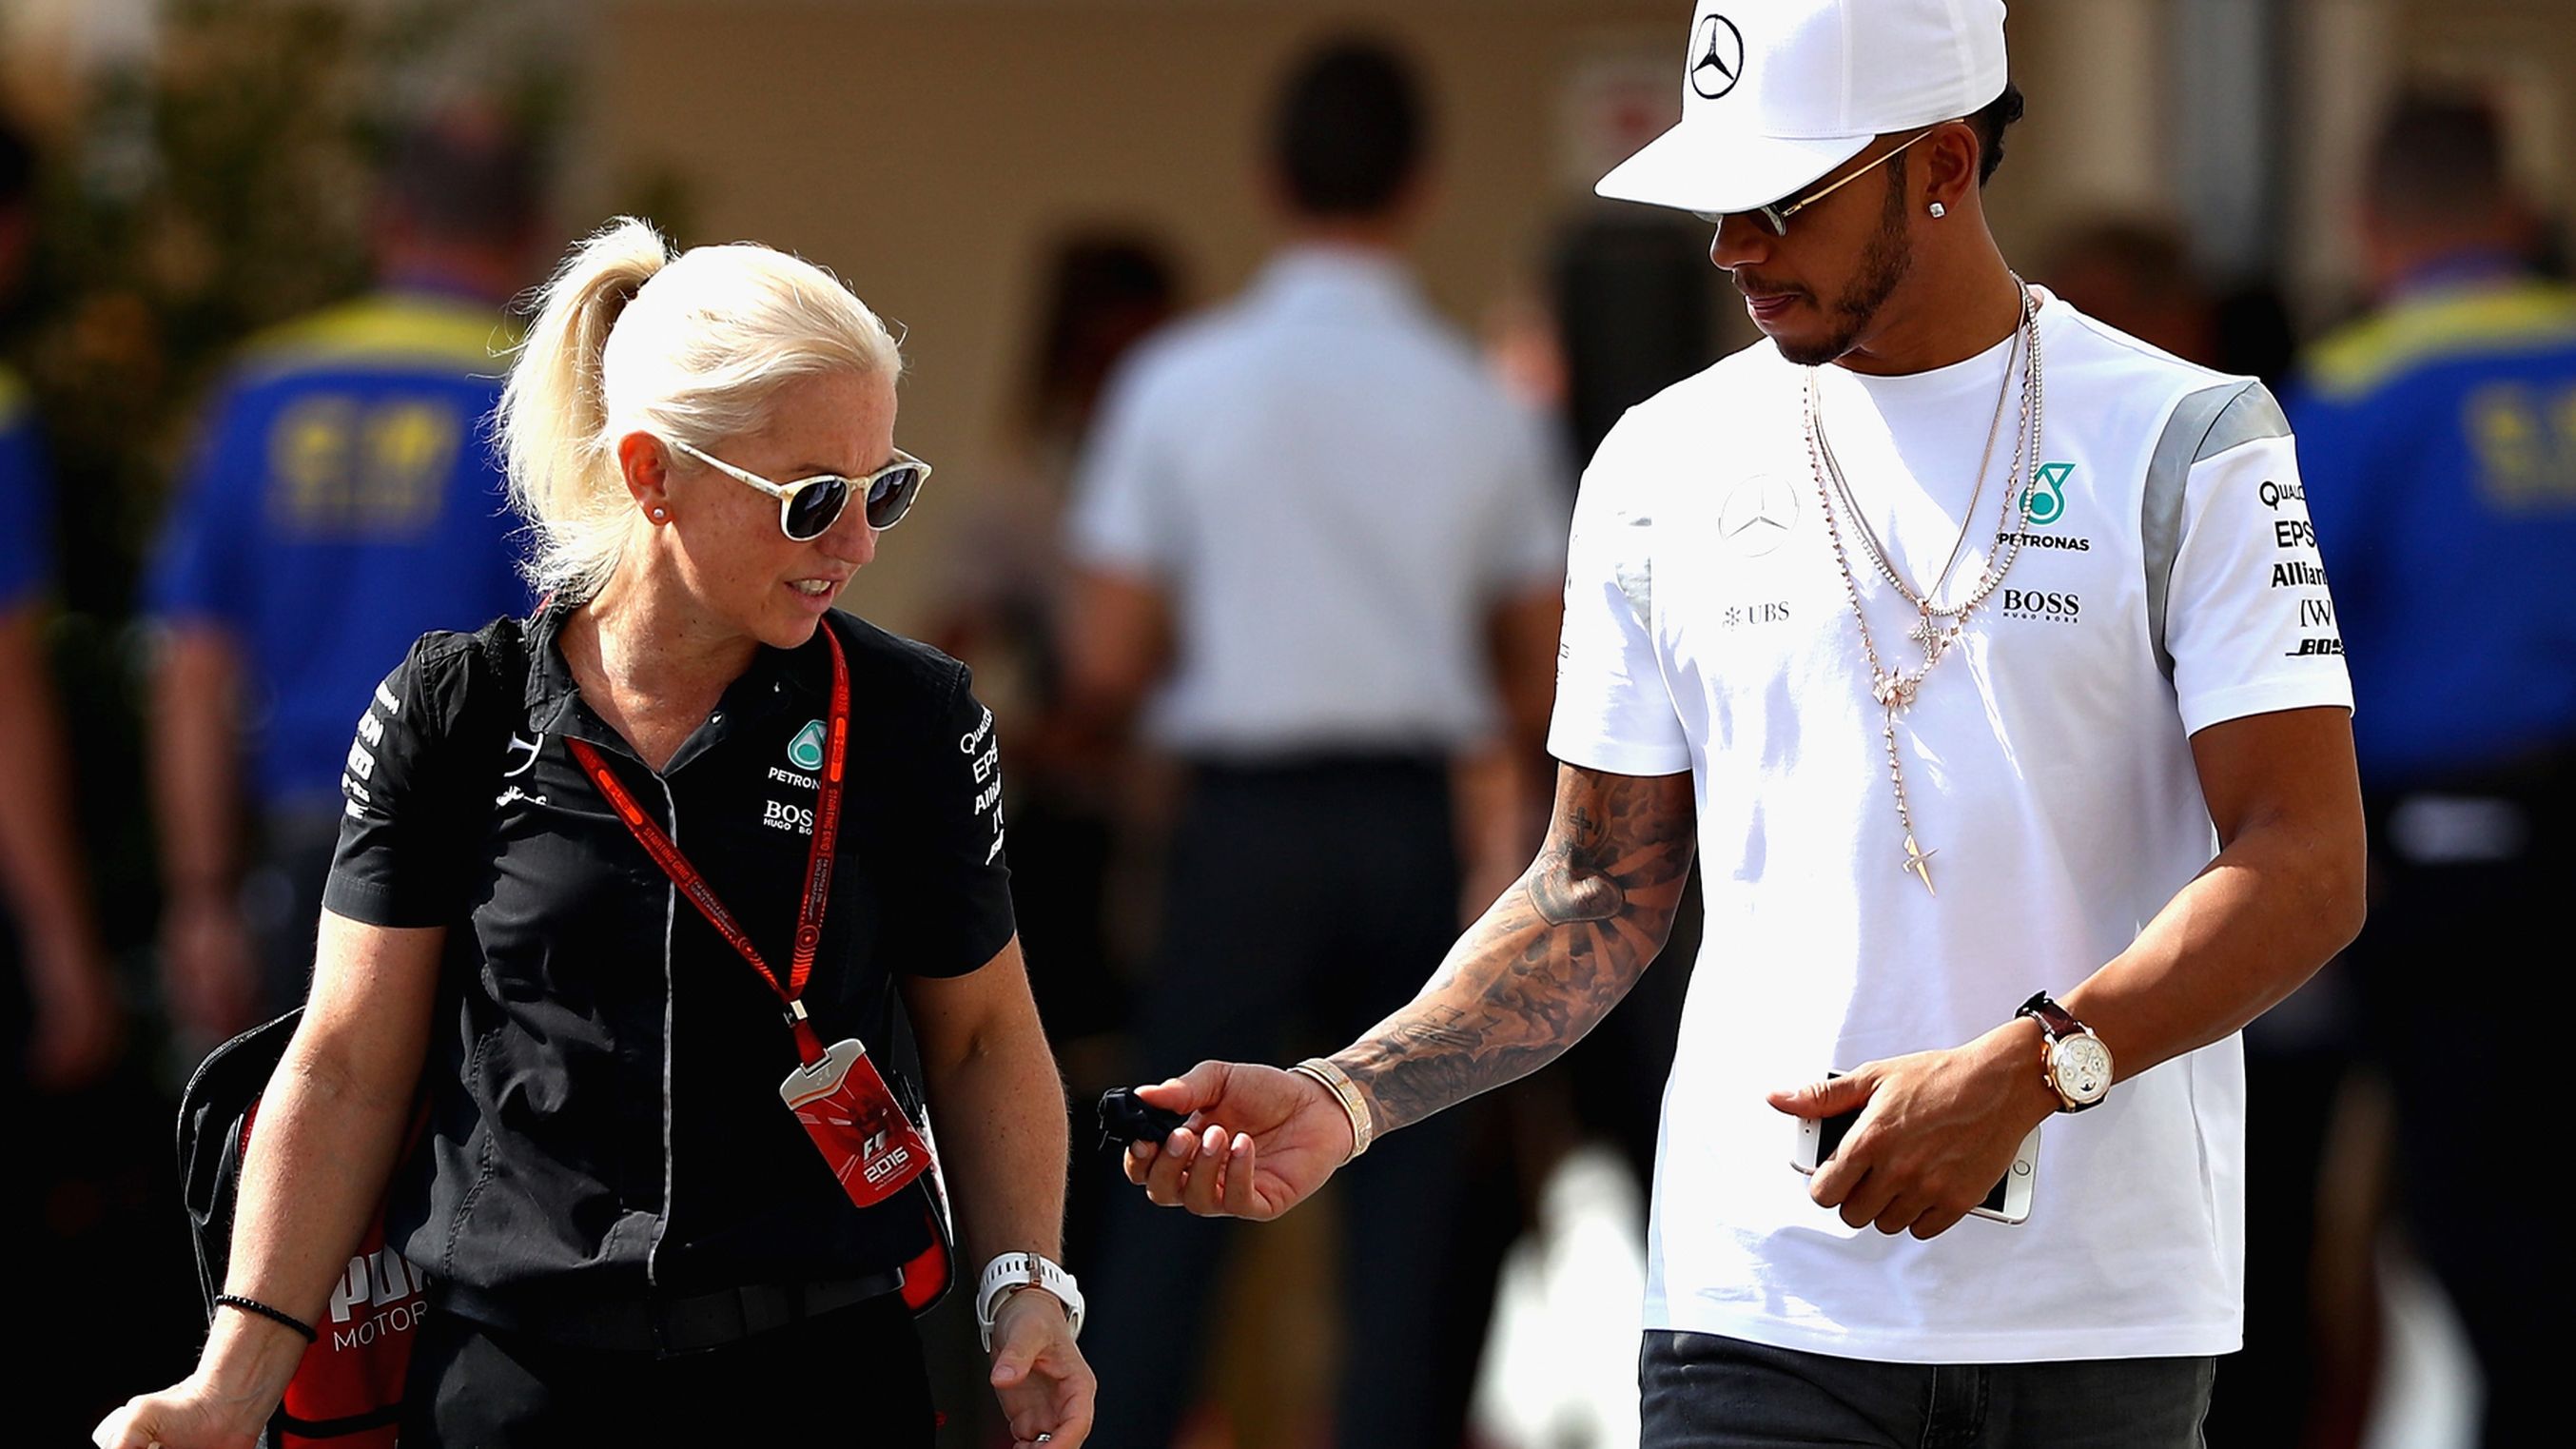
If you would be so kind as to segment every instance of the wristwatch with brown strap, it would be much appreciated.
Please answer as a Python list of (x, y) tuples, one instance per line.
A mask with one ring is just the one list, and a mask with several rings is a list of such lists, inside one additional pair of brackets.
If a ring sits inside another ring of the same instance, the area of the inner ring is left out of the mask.
[(2072, 1113), (2091, 1109), (2103, 1100), (2115, 1076), (2111, 1052), (2096, 1034), (2044, 991), (2034, 995), (2017, 1010), (2016, 1017), (2030, 1017), (2038, 1022), (2046, 1039), (2042, 1057), (2043, 1078), (2062, 1103), (2061, 1111)]

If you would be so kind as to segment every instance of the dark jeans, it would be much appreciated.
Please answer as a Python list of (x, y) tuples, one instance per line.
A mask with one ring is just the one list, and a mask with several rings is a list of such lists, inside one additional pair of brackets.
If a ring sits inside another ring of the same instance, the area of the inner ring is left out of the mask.
[[(1446, 770), (1437, 761), (1338, 759), (1265, 769), (1201, 769), (1171, 844), (1164, 931), (1138, 1034), (1139, 1080), (1159, 1080), (1209, 1058), (1280, 1062), (1339, 1047), (1412, 997), (1457, 936), (1458, 887)], [(1331, 1190), (1346, 1210), (1342, 1303), (1346, 1350), (1336, 1409), (1338, 1444), (1443, 1449), (1459, 1441), (1474, 1352), (1483, 1331), (1482, 1289), (1462, 1290), (1466, 1113), (1452, 1110), (1415, 1126), (1338, 1174)], [(1246, 1226), (1155, 1207), (1125, 1183), (1106, 1213), (1093, 1307), (1084, 1346), (1103, 1386), (1095, 1442), (1105, 1449), (1165, 1449), (1197, 1396), (1223, 1257)], [(1490, 1285), (1491, 1262), (1475, 1274)]]
[(1649, 1330), (1641, 1353), (1642, 1449), (1789, 1449), (1793, 1446), (1874, 1446), (1878, 1449), (2198, 1449), (2215, 1371), (2211, 1358), (2157, 1358), (1979, 1365), (1892, 1364), (1784, 1350), (1708, 1335)]
[(936, 1421), (912, 1318), (897, 1297), (890, 1295), (717, 1348), (669, 1357), (571, 1348), (439, 1312), (427, 1318), (410, 1367), (400, 1441), (404, 1449), (518, 1449), (522, 1446), (770, 1444), (851, 1449), (930, 1449)]

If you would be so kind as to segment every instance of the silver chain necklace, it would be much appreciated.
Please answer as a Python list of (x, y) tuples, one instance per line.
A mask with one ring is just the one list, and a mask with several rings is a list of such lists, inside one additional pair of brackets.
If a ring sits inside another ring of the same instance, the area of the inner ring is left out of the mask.
[[(1991, 425), (1986, 458), (1981, 461), (1978, 493), (1971, 497), (1951, 559), (1927, 591), (1912, 589), (1867, 521), (1824, 437), (1816, 369), (1808, 369), (1805, 391), (1805, 431), (1829, 537), (1871, 673), (1871, 695), (1883, 710), (1883, 733), (1895, 803), (1905, 848), (1904, 871), (1917, 877), (1934, 894), (1928, 861), (1935, 852), (1919, 848), (1906, 792), (1895, 731), (1896, 714), (1913, 704), (1928, 673), (1962, 640), (1966, 619), (1998, 589), (2018, 558), (2033, 502), (2023, 472), (2036, 470), (2042, 437), (2044, 388), (2036, 299), (2016, 274), (2023, 311), (2018, 336), (2029, 361), (2023, 379), (2020, 416), (2000, 520), (2003, 546), (1988, 560), (1975, 589), (1957, 605), (1942, 605), (1937, 597), (1974, 523), (1994, 439)], [(1917, 622), (1907, 635), (1924, 647), (1924, 661), (1910, 670), (1889, 670), (1881, 662), (1835, 514), (1838, 493), (1879, 571), (1917, 611)], [(2011, 381), (2011, 357), (2008, 353), (2006, 387)]]
[[(1928, 647), (1935, 617), (1954, 617), (1962, 611), (1937, 604), (1974, 530), (1972, 522), (1983, 496), (2006, 402), (2011, 398), (2023, 331), (2018, 324), (2009, 338), (2006, 364), (2001, 376), (1970, 499), (1963, 513), (1963, 524), (1939, 573), (1918, 593), (1903, 576), (1852, 491), (1829, 440), (1818, 426), (1817, 442), (1842, 507), (1851, 518), (1873, 563), (1896, 591), (1918, 610), (1919, 620), (1907, 636)], [(2029, 394), (2025, 386), (2017, 428), (2013, 468), (2017, 468), (2028, 421)], [(2010, 497), (2007, 493), (2005, 523), (2009, 523)]]

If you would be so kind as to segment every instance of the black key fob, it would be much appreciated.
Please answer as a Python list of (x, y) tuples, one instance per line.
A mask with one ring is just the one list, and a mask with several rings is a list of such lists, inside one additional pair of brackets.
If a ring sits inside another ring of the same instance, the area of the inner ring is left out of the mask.
[(1188, 1122), (1187, 1115), (1156, 1107), (1142, 1100), (1132, 1088), (1117, 1088), (1104, 1092), (1098, 1104), (1102, 1151), (1123, 1150), (1124, 1144), (1149, 1141), (1159, 1144)]

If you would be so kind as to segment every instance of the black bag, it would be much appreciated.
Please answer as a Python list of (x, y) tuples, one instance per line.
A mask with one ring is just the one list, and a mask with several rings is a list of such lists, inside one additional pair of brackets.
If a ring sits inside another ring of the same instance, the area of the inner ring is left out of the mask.
[[(380, 1204), (339, 1283), (262, 1439), (269, 1449), (327, 1445), (334, 1449), (393, 1449), (409, 1360), (426, 1307), (426, 1275), (385, 1242)], [(217, 1047), (190, 1077), (181, 1101), (177, 1141), (184, 1202), (195, 1247), (201, 1291), (210, 1320), (226, 1278), (239, 1187), (259, 1102), (302, 1017), (301, 1007)], [(405, 1153), (416, 1150), (426, 1112), (416, 1112)]]

